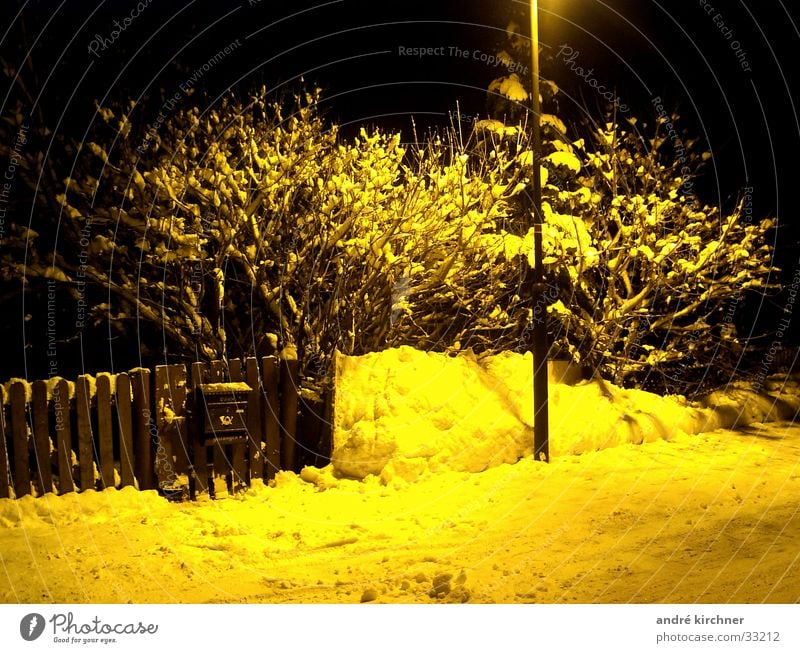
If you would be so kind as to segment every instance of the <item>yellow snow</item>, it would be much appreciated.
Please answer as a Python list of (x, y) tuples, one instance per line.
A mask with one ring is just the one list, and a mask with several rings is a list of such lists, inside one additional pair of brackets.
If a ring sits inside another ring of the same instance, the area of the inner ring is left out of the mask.
[[(338, 429), (348, 420), (377, 443), (367, 456), (355, 445), (348, 463), (357, 471), (373, 470), (361, 480), (342, 478), (333, 467), (279, 474), (271, 488), (258, 483), (245, 493), (229, 497), (219, 482), (217, 502), (202, 494), (198, 503), (169, 503), (154, 493), (130, 489), (0, 501), (0, 600), (9, 603), (172, 602), (420, 603), (459, 602), (743, 603), (800, 601), (800, 428), (786, 423), (688, 435), (708, 418), (711, 428), (744, 416), (766, 418), (779, 402), (740, 389), (707, 399), (705, 407), (594, 382), (552, 386), (553, 458), (549, 465), (516, 455), (530, 448), (528, 381), (512, 355), (477, 362), (468, 356), (446, 359), (398, 350), (373, 359), (339, 361), (342, 384), (337, 387)], [(383, 421), (396, 435), (387, 438), (369, 426), (369, 420)], [(791, 405), (786, 386), (772, 384), (769, 392)], [(423, 375), (432, 360), (438, 360), (438, 373)], [(413, 430), (413, 420), (436, 444)]]
[(445, 471), (404, 486), (382, 485), (374, 476), (364, 482), (333, 478), (328, 471), (309, 470), (307, 483), (294, 474), (281, 474), (274, 488), (257, 486), (241, 496), (179, 504), (168, 503), (153, 493), (130, 489), (0, 501), (0, 599), (5, 602), (297, 602), (301, 603), (374, 601), (414, 603), (455, 602), (795, 602), (800, 600), (800, 516), (796, 500), (800, 483), (800, 429), (785, 424), (769, 433), (714, 433), (612, 448), (584, 455), (555, 458), (549, 466), (528, 459), (476, 473)]
[[(534, 409), (532, 387), (533, 365), (530, 353), (524, 355), (508, 352), (479, 359), (470, 352), (455, 357), (403, 347), (357, 357), (336, 357), (336, 399), (333, 463), (338, 474), (359, 479), (373, 474), (385, 480), (415, 481), (422, 473), (448, 470), (476, 472), (504, 463), (512, 463), (532, 453)], [(712, 408), (707, 404), (724, 402), (721, 396), (705, 404), (688, 405), (683, 396), (663, 397), (643, 391), (622, 389), (600, 380), (580, 381), (567, 367), (564, 382), (550, 384), (550, 451), (553, 456), (582, 453), (627, 443), (636, 444), (733, 425), (738, 415)], [(752, 407), (753, 402), (743, 395), (740, 403)], [(758, 420), (757, 411), (751, 411), (748, 422)]]

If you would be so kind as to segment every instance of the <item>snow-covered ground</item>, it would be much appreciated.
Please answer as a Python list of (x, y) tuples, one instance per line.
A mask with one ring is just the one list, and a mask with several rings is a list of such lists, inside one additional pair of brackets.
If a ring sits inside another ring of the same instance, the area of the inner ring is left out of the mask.
[[(478, 472), (501, 463), (512, 463), (533, 452), (533, 363), (531, 354), (504, 353), (478, 358), (469, 351), (453, 357), (401, 347), (378, 353), (352, 357), (336, 357), (336, 401), (333, 460), (336, 471), (356, 479), (378, 474), (385, 482), (413, 481), (426, 473), (447, 470)], [(549, 399), (550, 451), (553, 456), (584, 453), (627, 443), (637, 444), (767, 420), (792, 419), (800, 408), (800, 394), (794, 381), (773, 379), (763, 393), (754, 393), (739, 385), (692, 402), (681, 396), (661, 396), (634, 389), (622, 389), (599, 379), (585, 380), (564, 362), (551, 362)]]
[[(553, 458), (550, 464), (534, 462), (529, 454), (517, 462), (517, 444), (525, 450), (530, 434), (522, 411), (512, 433), (514, 402), (506, 389), (515, 387), (513, 364), (503, 358), (448, 371), (440, 358), (434, 376), (422, 374), (431, 362), (408, 352), (397, 351), (343, 365), (337, 390), (337, 460), (329, 469), (279, 474), (274, 487), (256, 485), (244, 494), (219, 499), (177, 504), (131, 489), (0, 501), (0, 600), (7, 602), (465, 602), (798, 602), (800, 591), (800, 428), (788, 422), (754, 423), (738, 432), (717, 429), (741, 414), (749, 422), (796, 404), (796, 385), (772, 380), (771, 398), (734, 390), (715, 398), (716, 409), (593, 383), (553, 387)], [(399, 356), (413, 369), (417, 383), (404, 391)], [(425, 447), (407, 421), (413, 417), (427, 437), (439, 438), (435, 447)], [(601, 425), (628, 425), (616, 441), (602, 437)], [(452, 385), (471, 374), (479, 376), (482, 390)], [(693, 435), (699, 420), (716, 429)], [(502, 454), (484, 444), (500, 436)], [(427, 400), (427, 414), (418, 407)]]

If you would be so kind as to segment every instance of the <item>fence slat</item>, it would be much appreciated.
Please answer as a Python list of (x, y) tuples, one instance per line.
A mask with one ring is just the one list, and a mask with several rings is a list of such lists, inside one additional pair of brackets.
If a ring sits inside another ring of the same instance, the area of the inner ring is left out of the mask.
[(281, 438), (281, 459), (282, 469), (296, 472), (297, 458), (297, 424), (299, 381), (299, 362), (295, 360), (281, 360), (280, 376)]
[(0, 386), (0, 498), (8, 498), (10, 495), (10, 485), (9, 481), (10, 475), (7, 440), (10, 434), (6, 420), (5, 393), (4, 387)]
[(188, 430), (192, 445), (192, 461), (194, 468), (194, 474), (190, 478), (190, 498), (194, 499), (196, 490), (208, 491), (207, 456), (206, 448), (199, 443), (199, 432), (204, 416), (199, 413), (199, 407), (194, 406), (195, 388), (206, 381), (208, 370), (207, 363), (196, 362), (191, 365), (191, 386), (193, 394), (192, 399), (194, 410), (191, 423)]
[(177, 418), (170, 427), (174, 430), (172, 439), (175, 458), (175, 469), (177, 473), (182, 474), (187, 472), (189, 464), (188, 457), (188, 431), (186, 427), (187, 390), (187, 370), (185, 365), (178, 364), (170, 366), (168, 373), (170, 389), (171, 407)]
[(36, 466), (36, 481), (42, 494), (53, 491), (50, 455), (50, 445), (48, 411), (47, 382), (40, 380), (32, 383), (32, 420), (34, 439), (34, 454)]
[(22, 382), (16, 382), (11, 385), (10, 391), (12, 440), (14, 464), (13, 475), (15, 494), (17, 498), (31, 493), (30, 481), (28, 435), (28, 427), (26, 419), (26, 388)]
[(299, 397), (298, 434), (298, 466), (302, 468), (306, 465), (316, 465), (321, 455), (324, 435), (325, 413), (325, 404), (326, 398), (324, 394), (319, 397)]
[(133, 445), (136, 476), (140, 490), (149, 490), (155, 487), (150, 431), (152, 422), (150, 380), (150, 370), (141, 369), (131, 372), (134, 413), (133, 417), (134, 429), (134, 441)]
[[(235, 475), (234, 484), (234, 490), (239, 490), (244, 486), (249, 485), (249, 477), (246, 464), (246, 454), (248, 446), (246, 443), (232, 445), (231, 449), (232, 465), (233, 471)], [(231, 359), (229, 362), (229, 377), (231, 382), (235, 382), (244, 381), (244, 375), (240, 359)]]
[(169, 365), (156, 365), (153, 387), (153, 405), (155, 409), (154, 415), (156, 428), (155, 435), (155, 466), (156, 482), (159, 488), (168, 486), (167, 477), (172, 468), (172, 439), (164, 427), (165, 423), (165, 410), (172, 410), (172, 401), (170, 397), (169, 376)]
[(72, 475), (72, 448), (69, 385), (67, 381), (62, 379), (56, 385), (53, 391), (53, 402), (56, 437), (59, 482), (58, 487), (60, 495), (74, 491), (74, 483)]
[(251, 478), (263, 479), (264, 469), (264, 455), (262, 449), (262, 421), (261, 390), (257, 358), (246, 358), (246, 379), (252, 390), (248, 399), (247, 413), (248, 417), (247, 427), (249, 436), (249, 450), (250, 472)]
[(332, 448), (333, 424), (333, 416), (335, 396), (335, 391), (333, 387), (328, 387), (323, 395), (324, 409), (317, 456), (314, 466), (323, 467), (327, 465), (331, 462)]
[(122, 373), (117, 376), (116, 385), (116, 400), (119, 436), (120, 466), (121, 487), (133, 486), (135, 477), (134, 468), (132, 403), (130, 379), (128, 374)]
[(101, 489), (115, 487), (114, 468), (112, 415), (111, 396), (111, 380), (107, 374), (99, 374), (96, 380), (96, 396), (98, 435), (98, 467)]
[(76, 383), (76, 402), (78, 442), (79, 483), (81, 491), (94, 488), (94, 458), (93, 453), (94, 445), (91, 421), (91, 401), (89, 379), (84, 375), (80, 375)]
[(158, 436), (157, 452), (155, 466), (159, 487), (164, 488), (176, 486), (178, 471), (187, 472), (187, 454), (186, 429), (181, 427), (185, 417), (186, 389), (186, 369), (184, 365), (161, 365), (155, 368), (155, 387), (156, 425)]
[(165, 426), (165, 410), (172, 411), (172, 403), (170, 393), (169, 366), (165, 365), (155, 366), (154, 389), (155, 421), (157, 433), (156, 439), (155, 472), (159, 489), (169, 485), (168, 479), (169, 472), (173, 470), (173, 446), (172, 439)]
[(264, 357), (262, 361), (262, 378), (264, 398), (264, 416), (263, 420), (265, 445), (265, 479), (270, 481), (281, 467), (281, 437), (278, 371), (277, 359), (273, 357)]
[[(211, 454), (213, 462), (213, 467), (215, 474), (222, 475), (228, 475), (229, 463), (224, 448), (217, 444), (211, 448)], [(225, 382), (226, 378), (227, 366), (225, 362), (220, 360), (210, 362), (207, 382), (212, 383)]]
[(237, 358), (233, 358), (228, 361), (228, 377), (231, 382), (236, 382), (243, 381), (244, 379), (243, 371), (242, 366), (241, 359)]
[(225, 381), (227, 366), (225, 362), (220, 360), (217, 360), (210, 363), (208, 375), (208, 382), (213, 383)]

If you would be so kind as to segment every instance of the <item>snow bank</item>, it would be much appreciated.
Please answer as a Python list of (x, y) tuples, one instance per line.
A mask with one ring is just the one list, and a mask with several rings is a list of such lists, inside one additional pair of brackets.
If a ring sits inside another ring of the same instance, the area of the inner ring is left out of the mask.
[[(508, 352), (479, 359), (468, 353), (454, 357), (403, 347), (357, 357), (337, 356), (332, 465), (336, 475), (359, 479), (374, 475), (387, 482), (397, 478), (412, 482), (427, 472), (447, 470), (473, 472), (516, 461), (532, 453), (533, 431), (532, 356)], [(551, 369), (550, 406), (550, 456), (584, 453), (626, 443), (636, 444), (773, 419), (787, 419), (787, 406), (796, 413), (798, 403), (737, 389), (710, 395), (701, 402), (688, 403), (682, 396), (660, 396), (639, 390), (623, 389), (599, 380), (554, 379)]]
[(60, 496), (50, 493), (40, 497), (29, 495), (16, 499), (0, 500), (0, 528), (29, 528), (36, 525), (54, 525), (62, 527), (78, 523), (97, 524), (107, 522), (111, 519), (122, 519), (130, 517), (141, 521), (143, 515), (163, 514), (165, 510), (165, 503), (155, 490), (141, 491), (129, 486), (119, 490), (110, 488), (100, 492), (91, 489), (80, 493), (72, 492)]
[(472, 355), (452, 357), (402, 347), (360, 357), (337, 357), (336, 406), (333, 463), (337, 472), (345, 476), (363, 478), (370, 474), (381, 475), (385, 478), (397, 475), (408, 480), (416, 479), (422, 472), (449, 469), (475, 472), (504, 463), (516, 462), (520, 456), (531, 452), (532, 428), (521, 419), (521, 412), (510, 409), (508, 393)]

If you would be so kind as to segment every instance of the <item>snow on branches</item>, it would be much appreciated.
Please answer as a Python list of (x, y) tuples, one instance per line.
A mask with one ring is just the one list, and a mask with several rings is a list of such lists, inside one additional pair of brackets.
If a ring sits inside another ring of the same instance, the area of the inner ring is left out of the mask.
[[(230, 95), (203, 111), (195, 107), (171, 113), (151, 139), (130, 118), (134, 108), (97, 108), (104, 125), (76, 154), (74, 167), (56, 195), (61, 219), (58, 242), (40, 238), (35, 231), (9, 233), (3, 261), (5, 274), (54, 279), (74, 295), (94, 292), (87, 320), (104, 320), (121, 333), (130, 333), (135, 319), (140, 334), (157, 334), (173, 356), (212, 358), (295, 351), (306, 378), (326, 378), (334, 351), (359, 354), (405, 344), (442, 351), (522, 349), (534, 315), (527, 284), (531, 247), (530, 215), (521, 210), (533, 169), (525, 127), (482, 120), (465, 140), (451, 132), (406, 149), (397, 135), (366, 129), (346, 142), (318, 114), (319, 93), (300, 94), (287, 104), (267, 101), (264, 90), (246, 99)], [(643, 384), (653, 371), (689, 384), (695, 371), (738, 346), (734, 329), (724, 327), (722, 314), (744, 289), (768, 287), (770, 251), (763, 238), (771, 223), (742, 221), (741, 210), (723, 217), (685, 191), (685, 178), (659, 155), (659, 133), (645, 144), (640, 136), (611, 123), (584, 140), (569, 141), (557, 116), (547, 116), (541, 174), (545, 198), (544, 250), (554, 353), (572, 357), (621, 384)], [(13, 254), (24, 246), (28, 252), (26, 262)]]

